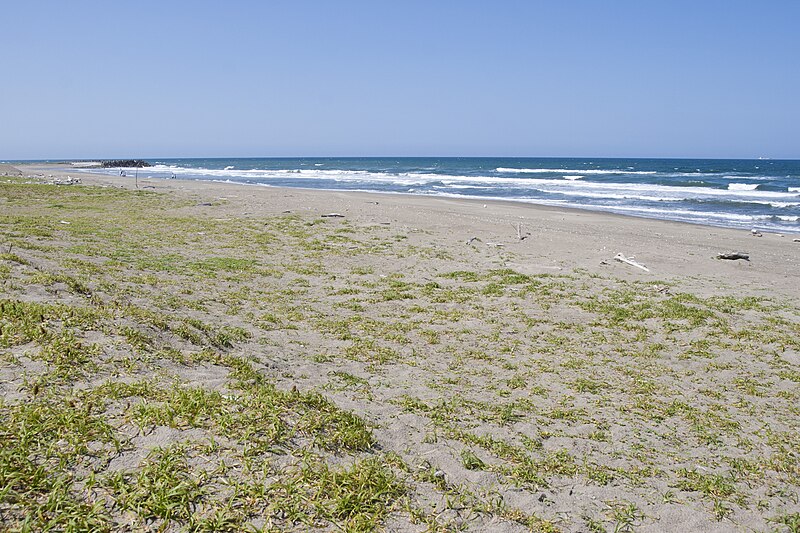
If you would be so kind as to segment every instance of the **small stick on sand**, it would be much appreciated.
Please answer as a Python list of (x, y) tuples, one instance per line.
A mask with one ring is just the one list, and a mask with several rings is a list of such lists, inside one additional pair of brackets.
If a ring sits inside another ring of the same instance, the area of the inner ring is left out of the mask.
[(328, 213), (330, 214), (325, 214), (321, 215), (321, 217), (326, 218), (344, 218), (344, 215), (337, 213)]
[(519, 223), (517, 223), (516, 226), (517, 235), (519, 240), (521, 241), (527, 238), (530, 234), (528, 231), (524, 236), (522, 233), (522, 225)]
[(616, 260), (627, 264), (632, 266), (643, 270), (649, 272), (649, 269), (645, 266), (633, 260), (633, 257), (627, 258), (622, 253), (618, 253), (614, 258)]

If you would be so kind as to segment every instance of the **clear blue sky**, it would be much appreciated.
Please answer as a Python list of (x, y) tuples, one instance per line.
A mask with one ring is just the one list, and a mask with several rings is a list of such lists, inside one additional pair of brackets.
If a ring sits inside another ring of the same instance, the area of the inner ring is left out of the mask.
[(28, 1), (4, 2), (0, 61), (0, 159), (130, 157), (389, 155), (683, 157), (749, 157), (800, 158), (800, 1), (654, 1), (647, 0), (547, 1), (225, 1)]

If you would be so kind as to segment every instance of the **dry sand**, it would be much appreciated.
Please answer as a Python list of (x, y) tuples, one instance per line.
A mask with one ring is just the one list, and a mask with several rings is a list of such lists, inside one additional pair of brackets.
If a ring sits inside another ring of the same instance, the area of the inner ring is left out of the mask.
[[(317, 391), (372, 423), (380, 450), (397, 452), (412, 469), (430, 469), (441, 482), (410, 474), (414, 502), (441, 525), (473, 531), (524, 531), (512, 512), (490, 511), (476, 503), (500, 498), (509, 508), (532, 514), (563, 531), (747, 531), (789, 527), (773, 521), (798, 514), (798, 412), (800, 357), (794, 340), (800, 332), (800, 244), (793, 235), (753, 235), (745, 231), (504, 202), (275, 188), (177, 180), (139, 179), (139, 188), (188, 202), (175, 215), (246, 224), (293, 215), (313, 226), (304, 239), (320, 249), (279, 281), (258, 278), (208, 285), (201, 317), (254, 330), (253, 340), (235, 349), (258, 357), (281, 387)], [(268, 292), (278, 288), (297, 287), (297, 328), (256, 328), (243, 317), (271, 312), (270, 301), (241, 303), (245, 310), (231, 313), (213, 302), (236, 290)], [(23, 166), (25, 175), (81, 177), (83, 184), (133, 189), (134, 179), (58, 170), (43, 166)], [(180, 369), (184, 382), (224, 391), (225, 368)], [(126, 457), (133, 466), (150, 446), (192, 437), (191, 432), (160, 428)], [(208, 229), (189, 248), (199, 257), (226, 253)], [(398, 510), (384, 523), (388, 530), (423, 531), (427, 528)], [(336, 236), (391, 236), (373, 252)], [(715, 259), (718, 252), (748, 252), (751, 261)], [(613, 259), (619, 252), (650, 268), (649, 273)], [(539, 470), (526, 474), (520, 452), (529, 453)], [(609, 314), (634, 308), (633, 315), (611, 320)], [(384, 347), (394, 354), (382, 360), (374, 355)], [(265, 252), (254, 245), (252, 257), (261, 261)], [(372, 356), (358, 355), (366, 345)]]

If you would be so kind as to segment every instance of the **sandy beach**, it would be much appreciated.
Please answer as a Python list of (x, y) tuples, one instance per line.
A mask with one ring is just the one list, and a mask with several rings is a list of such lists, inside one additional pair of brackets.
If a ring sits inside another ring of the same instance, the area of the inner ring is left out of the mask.
[[(800, 339), (800, 235), (751, 232), (507, 202), (277, 188), (194, 181), (138, 179), (97, 175), (42, 165), (17, 166), (24, 176), (0, 177), (0, 373), (2, 444), (0, 523), (12, 530), (82, 516), (99, 530), (229, 530), (548, 531), (796, 531), (800, 524)], [(40, 182), (80, 178), (80, 185), (31, 184), (28, 175)], [(749, 260), (717, 259), (729, 251), (747, 253)], [(649, 270), (615, 260), (618, 253)], [(46, 502), (65, 501), (58, 513)]]

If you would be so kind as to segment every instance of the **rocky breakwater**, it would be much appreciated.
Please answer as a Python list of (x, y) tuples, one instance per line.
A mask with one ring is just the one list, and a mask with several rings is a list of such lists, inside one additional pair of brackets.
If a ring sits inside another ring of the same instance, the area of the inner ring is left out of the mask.
[(120, 159), (118, 160), (112, 160), (102, 161), (101, 164), (103, 168), (107, 168), (124, 167), (131, 168), (133, 167), (140, 168), (152, 166), (148, 162), (144, 160), (132, 159)]

